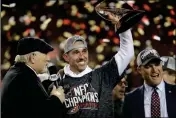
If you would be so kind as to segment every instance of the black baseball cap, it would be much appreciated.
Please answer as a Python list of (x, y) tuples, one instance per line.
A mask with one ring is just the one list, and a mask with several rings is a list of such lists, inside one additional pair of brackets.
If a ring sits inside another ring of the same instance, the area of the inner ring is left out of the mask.
[(147, 48), (143, 50), (138, 54), (137, 59), (137, 65), (138, 67), (142, 65), (145, 65), (150, 62), (150, 61), (155, 59), (156, 60), (161, 61), (159, 53), (154, 49), (151, 49)]
[(21, 39), (20, 39), (17, 46), (17, 55), (23, 55), (36, 51), (38, 51), (42, 53), (47, 54), (49, 52), (54, 50), (52, 46), (45, 42), (43, 39), (31, 37), (26, 37)]

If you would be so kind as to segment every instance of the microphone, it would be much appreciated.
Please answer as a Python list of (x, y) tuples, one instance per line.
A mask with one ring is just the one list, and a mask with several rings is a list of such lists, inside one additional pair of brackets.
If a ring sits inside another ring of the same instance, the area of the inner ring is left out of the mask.
[(67, 83), (63, 84), (63, 82), (59, 76), (56, 74), (58, 73), (57, 68), (53, 63), (50, 63), (47, 65), (48, 71), (50, 75), (48, 79), (52, 82), (53, 82), (57, 89), (59, 86), (62, 86), (66, 94), (70, 89), (70, 85)]
[(58, 82), (59, 76), (58, 78), (57, 71), (58, 73), (57, 68), (53, 63), (49, 63), (47, 66), (48, 71), (50, 75), (48, 79), (53, 82), (57, 89), (59, 87)]

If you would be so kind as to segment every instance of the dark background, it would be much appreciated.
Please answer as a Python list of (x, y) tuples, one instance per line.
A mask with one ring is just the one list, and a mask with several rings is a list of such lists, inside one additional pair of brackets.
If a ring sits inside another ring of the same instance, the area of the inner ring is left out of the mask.
[[(85, 37), (88, 43), (89, 49), (89, 55), (90, 59), (89, 66), (95, 68), (101, 65), (106, 61), (110, 59), (115, 53), (114, 47), (116, 51), (119, 47), (119, 40), (118, 35), (115, 34), (113, 25), (109, 22), (102, 19), (94, 10), (90, 13), (85, 6), (87, 2), (90, 6), (95, 7), (101, 0), (96, 1), (90, 0), (91, 1), (77, 0), (57, 0), (54, 4), (50, 6), (46, 6), (46, 3), (50, 0), (2, 0), (1, 7), (1, 78), (2, 78), (9, 68), (14, 62), (14, 60), (16, 53), (16, 48), (18, 40), (23, 37), (30, 36), (34, 36), (39, 37), (43, 39), (55, 47), (55, 51), (50, 55), (54, 63), (58, 65), (58, 68), (62, 68), (66, 64), (62, 57), (63, 49), (62, 42), (67, 39), (70, 34), (79, 34)], [(132, 5), (134, 9), (138, 9), (145, 10), (146, 14), (141, 21), (132, 27), (132, 32), (134, 40), (135, 52), (135, 56), (129, 65), (127, 69), (128, 79), (131, 87), (135, 87), (139, 86), (143, 82), (138, 75), (136, 71), (136, 55), (143, 49), (147, 47), (152, 47), (156, 49), (160, 54), (162, 56), (166, 55), (175, 57), (176, 53), (176, 11), (176, 0), (135, 0), (133, 5)], [(48, 18), (52, 19), (45, 30), (41, 30), (40, 27), (43, 22), (40, 20), (43, 15), (47, 18), (44, 21)], [(2, 4), (9, 4), (12, 3), (16, 3), (16, 6), (12, 8), (4, 7), (3, 8)], [(111, 2), (115, 3), (119, 3), (119, 1), (111, 0), (106, 0), (108, 5)], [(61, 28), (56, 25), (59, 19), (62, 23)], [(76, 15), (70, 15), (74, 10), (72, 9), (77, 9)], [(10, 20), (15, 21), (15, 25), (10, 25)], [(156, 40), (153, 36), (158, 36), (161, 40)], [(139, 27), (144, 33), (144, 35), (140, 34)], [(90, 26), (90, 20), (96, 23)], [(10, 26), (10, 28), (5, 30), (4, 29), (5, 26)], [(109, 42), (104, 42), (103, 38), (104, 39), (109, 39)], [(96, 26), (95, 30), (91, 30), (92, 26)], [(149, 21), (149, 25), (146, 25), (145, 20)], [(32, 16), (36, 20), (32, 22)], [(106, 23), (102, 27), (102, 22)], [(155, 21), (158, 17), (158, 22)], [(104, 28), (109, 26), (109, 29)], [(165, 24), (171, 24), (167, 26)], [(32, 33), (33, 30), (36, 33)], [(28, 25), (24, 23), (29, 23)], [(4, 13), (6, 15), (2, 15)], [(103, 49), (101, 52), (101, 48)]]

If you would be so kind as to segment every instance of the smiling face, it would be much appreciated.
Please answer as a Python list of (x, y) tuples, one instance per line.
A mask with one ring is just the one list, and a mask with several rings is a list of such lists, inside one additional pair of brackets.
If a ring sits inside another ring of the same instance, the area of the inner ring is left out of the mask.
[[(71, 71), (73, 71), (73, 72), (78, 74), (79, 73), (85, 70), (88, 64), (88, 52), (87, 48), (76, 48), (78, 49), (74, 49), (63, 55), (63, 57), (65, 60), (66, 61), (69, 63)], [(82, 45), (83, 43), (82, 41), (78, 41), (73, 44), (75, 48), (77, 45)]]
[(141, 65), (143, 66), (138, 67), (138, 72), (140, 73), (144, 80), (146, 84), (150, 85), (151, 86), (155, 86), (159, 85), (163, 78), (162, 75), (163, 71), (161, 63), (161, 61), (157, 59), (153, 59), (155, 60), (152, 60), (148, 63), (145, 65)]

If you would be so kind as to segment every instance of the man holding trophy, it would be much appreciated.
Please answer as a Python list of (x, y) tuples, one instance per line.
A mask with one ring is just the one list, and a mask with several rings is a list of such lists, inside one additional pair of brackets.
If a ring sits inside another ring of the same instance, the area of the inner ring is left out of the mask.
[(87, 44), (84, 38), (80, 36), (76, 35), (71, 37), (67, 39), (64, 49), (63, 57), (68, 64), (58, 73), (62, 79), (62, 83), (65, 93), (65, 105), (67, 109), (66, 117), (73, 118), (113, 118), (113, 108), (112, 95), (112, 91), (116, 84), (120, 81), (124, 71), (130, 62), (134, 55), (133, 41), (131, 32), (130, 27), (139, 21), (142, 17), (144, 12), (135, 10), (123, 9), (112, 9), (102, 6), (101, 7), (101, 3), (96, 6), (95, 11), (105, 19), (111, 21), (115, 26), (116, 33), (119, 33), (120, 39), (120, 48), (118, 52), (113, 56), (111, 60), (101, 67), (93, 70), (88, 66), (88, 49)]

